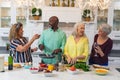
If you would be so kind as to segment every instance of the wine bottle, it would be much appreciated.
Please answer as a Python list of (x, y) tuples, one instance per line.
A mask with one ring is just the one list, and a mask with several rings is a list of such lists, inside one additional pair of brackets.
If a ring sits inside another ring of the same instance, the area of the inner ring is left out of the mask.
[(60, 6), (60, 0), (58, 0), (58, 6)]
[(10, 50), (8, 58), (8, 70), (13, 70), (13, 60), (12, 51)]
[(68, 8), (70, 5), (70, 0), (68, 0)]

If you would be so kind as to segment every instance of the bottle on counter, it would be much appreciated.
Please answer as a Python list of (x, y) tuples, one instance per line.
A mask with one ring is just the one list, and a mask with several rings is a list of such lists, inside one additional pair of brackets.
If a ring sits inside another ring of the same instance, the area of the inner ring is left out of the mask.
[(76, 0), (72, 0), (71, 5), (71, 7), (74, 7), (75, 5), (74, 1)]
[(13, 60), (12, 51), (10, 49), (8, 59), (8, 70), (13, 70)]
[(56, 60), (55, 69), (56, 71), (60, 71), (59, 70), (58, 66), (59, 68), (59, 62), (58, 57), (59, 56), (55, 55)]
[(50, 5), (55, 6), (56, 5), (55, 2), (55, 0), (52, 0), (52, 4)]
[(70, 0), (68, 0), (68, 3), (67, 1), (68, 4), (68, 8), (70, 5)]
[(65, 64), (64, 60), (64, 56), (62, 54), (62, 59), (60, 63), (59, 64), (59, 71), (61, 72), (65, 71), (65, 67), (64, 62)]
[(6, 49), (8, 52), (10, 45), (9, 43), (6, 43)]
[(60, 0), (58, 0), (58, 6), (60, 6)]
[(62, 5), (62, 7), (65, 7), (66, 5), (65, 0), (63, 0)]

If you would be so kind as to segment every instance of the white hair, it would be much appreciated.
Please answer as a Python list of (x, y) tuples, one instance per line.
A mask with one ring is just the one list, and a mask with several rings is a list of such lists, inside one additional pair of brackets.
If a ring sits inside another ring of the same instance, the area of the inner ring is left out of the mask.
[(79, 22), (75, 24), (74, 27), (72, 34), (74, 36), (78, 35), (77, 34), (77, 30), (79, 26), (84, 25), (86, 25), (82, 22)]
[(104, 31), (108, 36), (111, 32), (111, 26), (108, 24), (104, 24), (106, 23), (102, 24), (101, 23), (100, 27), (102, 31)]

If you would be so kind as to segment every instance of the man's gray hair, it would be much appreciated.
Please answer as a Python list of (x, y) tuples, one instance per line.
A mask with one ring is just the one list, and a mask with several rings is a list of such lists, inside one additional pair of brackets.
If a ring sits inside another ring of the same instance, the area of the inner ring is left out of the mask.
[(111, 28), (112, 28), (109, 24), (103, 23), (105, 24), (102, 24), (99, 26), (102, 30), (103, 31), (108, 35), (111, 33)]

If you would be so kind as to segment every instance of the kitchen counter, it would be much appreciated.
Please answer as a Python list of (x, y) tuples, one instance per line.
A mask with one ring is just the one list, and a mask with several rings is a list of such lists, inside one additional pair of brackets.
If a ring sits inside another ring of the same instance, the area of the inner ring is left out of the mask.
[[(31, 79), (38, 80), (120, 80), (120, 72), (119, 72), (114, 68), (120, 68), (120, 64), (119, 66), (110, 66), (110, 70), (108, 75), (103, 76), (97, 75), (95, 74), (94, 70), (93, 70), (89, 72), (80, 72), (79, 74), (73, 75), (67, 72), (68, 71), (62, 72), (57, 72), (55, 71), (53, 72), (54, 76), (52, 77), (45, 77), (43, 74), (43, 72), (39, 72), (35, 74), (33, 74), (28, 70), (30, 69), (19, 68), (15, 68), (11, 71), (8, 71), (6, 67), (5, 68), (5, 72), (0, 72), (0, 80), (33, 80)], [(39, 66), (37, 64), (39, 63), (40, 59), (38, 56), (34, 55), (35, 59), (33, 59), (33, 64), (35, 64), (35, 66)], [(5, 57), (5, 61), (7, 61), (7, 58), (8, 54), (0, 54), (0, 56), (4, 56)]]
[(118, 71), (117, 72), (115, 68), (111, 67), (109, 72), (110, 73), (104, 76), (96, 75), (94, 71), (86, 72), (80, 72), (79, 74), (73, 75), (67, 72), (68, 71), (63, 72), (59, 72), (53, 71), (54, 76), (50, 77), (45, 77), (43, 74), (43, 72), (39, 72), (35, 74), (32, 74), (29, 70), (29, 69), (20, 68), (16, 69), (14, 69), (11, 71), (5, 70), (5, 72), (1, 72), (0, 75), (0, 80), (33, 80), (31, 79), (38, 80), (119, 80), (120, 78), (120, 73)]

